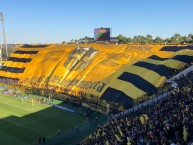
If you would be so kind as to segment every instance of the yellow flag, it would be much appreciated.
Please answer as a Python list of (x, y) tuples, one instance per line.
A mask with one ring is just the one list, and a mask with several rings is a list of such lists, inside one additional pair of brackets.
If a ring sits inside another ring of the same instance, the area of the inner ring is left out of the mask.
[(145, 117), (145, 121), (148, 121), (149, 119), (148, 115), (144, 114), (142, 115)]
[(103, 132), (102, 136), (106, 135), (105, 134), (105, 132)]
[(127, 145), (131, 145), (130, 139), (131, 138), (127, 137)]
[(150, 129), (152, 129), (152, 124), (149, 124)]
[(187, 141), (187, 131), (184, 125), (183, 130), (183, 137), (184, 141)]
[(129, 123), (129, 121), (127, 117), (126, 118), (126, 122)]
[(124, 136), (122, 132), (120, 127), (118, 125), (117, 129), (118, 127), (119, 133), (122, 135), (120, 136)]
[(100, 136), (100, 132), (98, 131), (97, 130), (97, 135)]
[(110, 142), (106, 141), (106, 145), (109, 145), (109, 143)]
[(115, 134), (115, 136), (117, 140), (117, 141), (121, 142), (121, 140), (119, 136)]
[(145, 121), (143, 116), (139, 116), (141, 117), (139, 118), (141, 123), (144, 124)]
[(129, 127), (130, 123), (128, 119), (127, 117), (126, 120), (127, 124)]
[(90, 140), (92, 137), (92, 133), (89, 137)]

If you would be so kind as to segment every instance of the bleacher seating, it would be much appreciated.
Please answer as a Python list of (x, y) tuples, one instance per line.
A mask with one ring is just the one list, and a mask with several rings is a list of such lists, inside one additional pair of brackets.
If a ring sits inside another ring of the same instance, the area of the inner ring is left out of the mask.
[(178, 85), (178, 87), (171, 92), (167, 97), (163, 99), (144, 107), (144, 106), (135, 111), (125, 114), (113, 119), (104, 126), (99, 126), (98, 129), (89, 136), (83, 141), (82, 141), (81, 145), (146, 145), (144, 144), (151, 145), (182, 145), (189, 144), (193, 143), (193, 82), (193, 72), (189, 72), (186, 76), (181, 76), (180, 78), (175, 80)]

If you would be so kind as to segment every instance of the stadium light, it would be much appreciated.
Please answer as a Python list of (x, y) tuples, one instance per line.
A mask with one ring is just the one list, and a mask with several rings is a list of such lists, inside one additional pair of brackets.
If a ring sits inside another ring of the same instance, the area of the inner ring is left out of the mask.
[(0, 68), (2, 65), (2, 44), (0, 42), (0, 59), (1, 63), (0, 64), (1, 65)]
[[(4, 16), (2, 12), (0, 12), (0, 19), (2, 22), (2, 27), (3, 33), (4, 43), (6, 50), (6, 55), (8, 58), (8, 53), (6, 41), (5, 35), (4, 24)], [(2, 49), (1, 50), (2, 52)], [(1, 54), (2, 54), (2, 53), (1, 52)]]

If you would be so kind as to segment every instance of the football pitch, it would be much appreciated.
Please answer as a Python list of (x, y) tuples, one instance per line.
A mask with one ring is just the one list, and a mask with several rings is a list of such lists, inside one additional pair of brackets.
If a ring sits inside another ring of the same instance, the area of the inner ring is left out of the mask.
[(48, 138), (57, 135), (58, 129), (62, 133), (64, 133), (74, 129), (75, 127), (80, 126), (87, 123), (88, 119), (77, 114), (61, 110), (50, 106), (45, 104), (34, 103), (32, 106), (32, 102), (24, 100), (23, 101), (18, 97), (3, 95), (5, 94), (0, 94), (0, 145), (32, 145), (37, 144), (39, 138), (42, 137)]

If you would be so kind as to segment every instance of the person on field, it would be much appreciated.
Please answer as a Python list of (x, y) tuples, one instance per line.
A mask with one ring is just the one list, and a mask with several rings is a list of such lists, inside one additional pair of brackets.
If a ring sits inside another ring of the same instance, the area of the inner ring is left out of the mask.
[(45, 144), (45, 137), (43, 137), (42, 140), (43, 144)]
[(38, 140), (38, 144), (41, 144), (41, 136)]

